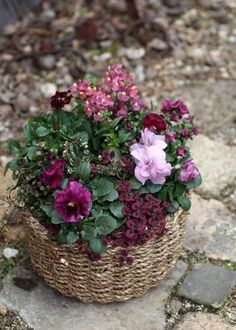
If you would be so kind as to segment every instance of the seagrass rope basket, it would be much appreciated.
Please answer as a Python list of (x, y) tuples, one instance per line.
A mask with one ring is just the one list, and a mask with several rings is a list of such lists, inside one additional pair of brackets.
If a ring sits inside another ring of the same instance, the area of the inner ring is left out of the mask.
[(178, 259), (181, 251), (182, 238), (185, 230), (185, 224), (186, 212), (180, 211), (173, 216), (168, 216), (166, 220), (167, 231), (164, 236), (150, 240), (145, 244), (141, 246), (134, 246), (129, 250), (129, 254), (134, 258), (133, 266), (125, 265), (120, 266), (117, 260), (117, 254), (120, 248), (108, 247), (107, 251), (102, 256), (101, 260), (97, 261), (91, 261), (84, 255), (80, 253), (78, 245), (59, 245), (52, 241), (47, 236), (47, 231), (32, 215), (26, 212), (23, 215), (23, 220), (26, 228), (29, 254), (34, 269), (38, 275), (42, 277), (49, 286), (56, 289), (65, 296), (75, 297), (84, 302), (94, 302), (107, 303), (117, 301), (124, 301), (134, 297), (138, 297), (145, 293), (148, 289), (157, 285), (173, 267)]

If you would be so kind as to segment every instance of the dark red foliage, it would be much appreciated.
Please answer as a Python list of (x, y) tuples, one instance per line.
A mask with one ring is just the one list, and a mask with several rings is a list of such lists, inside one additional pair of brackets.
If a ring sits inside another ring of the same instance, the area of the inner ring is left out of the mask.
[[(166, 212), (162, 202), (151, 194), (141, 194), (139, 191), (131, 192), (131, 185), (129, 181), (124, 180), (119, 182), (117, 190), (119, 194), (119, 200), (125, 204), (122, 210), (125, 217), (123, 226), (122, 226), (121, 230), (117, 230), (106, 237), (106, 241), (115, 246), (119, 246), (125, 249), (129, 248), (131, 246), (141, 245), (155, 237), (161, 237), (166, 231), (165, 222)], [(118, 261), (122, 264), (126, 262), (131, 265), (132, 259), (128, 259), (127, 255), (122, 254)]]

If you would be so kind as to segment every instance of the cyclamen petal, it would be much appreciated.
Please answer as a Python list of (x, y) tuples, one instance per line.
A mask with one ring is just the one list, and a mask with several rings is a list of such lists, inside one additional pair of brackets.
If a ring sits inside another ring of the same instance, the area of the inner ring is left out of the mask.
[(166, 143), (164, 141), (164, 137), (156, 135), (156, 134), (146, 129), (141, 132), (142, 136), (140, 143), (136, 143), (131, 146), (130, 149), (131, 154), (136, 161), (135, 176), (139, 182), (140, 181), (143, 185), (149, 179), (155, 184), (164, 184), (166, 176), (171, 175), (171, 164), (166, 162), (166, 155), (163, 149), (166, 147)]

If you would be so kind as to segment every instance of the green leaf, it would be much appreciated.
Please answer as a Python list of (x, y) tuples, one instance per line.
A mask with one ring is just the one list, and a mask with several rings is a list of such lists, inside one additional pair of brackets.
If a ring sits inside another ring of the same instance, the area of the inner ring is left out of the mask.
[(144, 186), (138, 191), (142, 194), (146, 194), (149, 193), (149, 190)]
[(69, 179), (68, 178), (64, 178), (62, 181), (62, 183), (60, 185), (61, 189), (64, 189), (67, 185), (69, 181)]
[(96, 191), (96, 195), (97, 197), (101, 197), (106, 195), (110, 193), (113, 189), (114, 191), (114, 186), (113, 182), (104, 177), (97, 179), (94, 183), (94, 190)]
[(73, 244), (78, 240), (79, 236), (79, 234), (74, 232), (69, 232), (66, 238), (66, 242), (69, 244)]
[(118, 141), (119, 143), (123, 143), (132, 138), (133, 137), (133, 133), (125, 131), (126, 130), (120, 130), (118, 134)]
[(83, 237), (86, 240), (90, 240), (95, 237), (96, 237), (97, 233), (97, 228), (92, 227), (88, 225), (84, 226), (82, 231), (81, 232), (82, 239)]
[(147, 182), (146, 186), (149, 192), (153, 194), (158, 192), (162, 189), (162, 185), (158, 184), (154, 184), (150, 181), (148, 181), (148, 184)]
[(178, 196), (176, 197), (183, 195), (183, 194), (186, 190), (186, 186), (181, 184), (177, 184), (175, 190), (174, 194), (176, 195), (174, 196)]
[[(117, 191), (114, 189), (113, 190), (102, 198), (102, 202), (106, 201), (110, 201), (111, 202), (116, 200), (117, 198), (118, 200), (118, 196), (119, 196)], [(99, 200), (100, 202), (100, 199)]]
[(186, 183), (182, 183), (187, 187), (188, 190), (198, 186), (202, 183), (202, 178), (200, 174), (198, 177)]
[(133, 177), (134, 178), (130, 179), (131, 187), (133, 190), (137, 190), (141, 188), (143, 186), (142, 183), (135, 178)]
[(175, 201), (167, 208), (167, 212), (171, 214), (175, 213), (179, 208), (179, 203), (176, 201)]
[(123, 118), (122, 116), (115, 118), (112, 123), (112, 127), (115, 128), (117, 125)]
[(31, 141), (33, 136), (32, 126), (31, 125), (31, 121), (29, 121), (24, 127), (23, 132), (24, 136), (27, 141)]
[(124, 206), (124, 204), (118, 201), (116, 201), (112, 203), (110, 207), (110, 210), (111, 212), (115, 217), (120, 219), (124, 217), (123, 212), (122, 214), (122, 210)]
[(105, 246), (103, 244), (101, 239), (96, 237), (90, 240), (90, 248), (95, 252), (101, 254), (105, 252), (106, 250)]
[(51, 131), (47, 128), (42, 126), (39, 126), (36, 130), (36, 134), (38, 137), (42, 137), (47, 136), (50, 132)]
[(164, 186), (161, 190), (158, 195), (158, 198), (162, 200), (166, 200), (167, 198), (168, 191), (169, 187), (168, 186)]
[(66, 241), (67, 235), (67, 231), (66, 231), (62, 229), (61, 229), (57, 237), (58, 239), (58, 243), (60, 244), (64, 244), (68, 241)]
[(101, 215), (100, 217), (96, 218), (95, 223), (98, 227), (102, 229), (103, 234), (108, 234), (112, 232), (116, 227), (117, 226), (117, 222), (116, 219), (108, 215)]
[(59, 224), (64, 223), (63, 219), (60, 217), (56, 211), (57, 210), (53, 210), (51, 214), (51, 222), (54, 224)]
[(76, 133), (76, 136), (80, 137), (82, 143), (84, 143), (88, 142), (89, 138), (89, 136), (87, 132), (83, 131)]
[(16, 140), (12, 140), (14, 139), (8, 141), (10, 142), (8, 143), (10, 152), (14, 154), (19, 155), (21, 152), (21, 147), (20, 143)]
[(32, 146), (28, 148), (27, 151), (27, 156), (29, 160), (35, 160), (37, 151), (40, 149), (36, 148), (38, 147)]
[(85, 182), (88, 180), (91, 172), (91, 167), (89, 162), (81, 162), (77, 167), (77, 173), (79, 173), (81, 179)]
[(172, 162), (176, 159), (174, 157), (168, 154), (166, 154), (166, 161), (168, 162)]
[(41, 205), (41, 207), (40, 208), (45, 212), (47, 216), (51, 218), (53, 210), (54, 210), (52, 206), (50, 205)]
[(9, 161), (5, 167), (4, 172), (4, 176), (5, 176), (8, 170), (11, 169), (13, 171), (15, 171), (19, 169), (18, 161), (14, 159), (10, 161), (10, 163)]
[(187, 196), (181, 195), (183, 196), (180, 196), (177, 198), (179, 203), (184, 210), (187, 211), (189, 210), (191, 206), (191, 202), (190, 200)]

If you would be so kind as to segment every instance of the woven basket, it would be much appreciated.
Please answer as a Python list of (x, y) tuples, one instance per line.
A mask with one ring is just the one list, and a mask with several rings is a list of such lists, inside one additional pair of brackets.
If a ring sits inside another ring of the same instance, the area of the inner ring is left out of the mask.
[(54, 242), (48, 239), (46, 229), (33, 217), (27, 213), (24, 216), (24, 223), (26, 228), (29, 252), (31, 261), (35, 270), (46, 282), (50, 286), (67, 296), (75, 297), (84, 302), (95, 302), (106, 303), (114, 301), (122, 301), (142, 295), (150, 288), (157, 285), (173, 267), (179, 257), (181, 249), (181, 243), (185, 227), (185, 221), (186, 213), (181, 211), (173, 216), (167, 216), (167, 224), (168, 232), (162, 237), (148, 241), (145, 245), (132, 247), (129, 254), (134, 258), (134, 262), (132, 266), (125, 265), (120, 266), (117, 261), (117, 255), (119, 248), (108, 247), (107, 252), (103, 254), (100, 261), (90, 261), (87, 257), (80, 253), (77, 245), (58, 245)]

